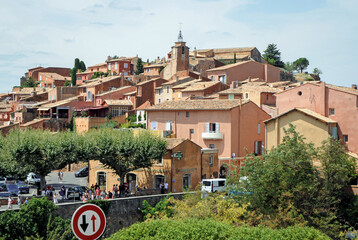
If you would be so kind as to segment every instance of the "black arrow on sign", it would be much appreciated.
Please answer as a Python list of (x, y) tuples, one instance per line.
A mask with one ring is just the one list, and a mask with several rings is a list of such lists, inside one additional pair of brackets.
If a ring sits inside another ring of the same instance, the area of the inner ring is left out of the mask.
[(80, 224), (81, 227), (84, 232), (86, 232), (86, 230), (89, 224), (87, 223), (86, 222), (86, 215), (82, 215), (82, 224)]

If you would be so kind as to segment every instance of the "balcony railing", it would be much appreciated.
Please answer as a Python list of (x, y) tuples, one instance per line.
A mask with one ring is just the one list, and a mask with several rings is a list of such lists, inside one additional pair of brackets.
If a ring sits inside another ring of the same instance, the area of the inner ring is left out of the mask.
[(223, 139), (223, 133), (217, 132), (203, 132), (202, 134), (202, 138), (205, 139), (210, 139), (212, 140), (217, 139), (221, 140), (219, 139)]

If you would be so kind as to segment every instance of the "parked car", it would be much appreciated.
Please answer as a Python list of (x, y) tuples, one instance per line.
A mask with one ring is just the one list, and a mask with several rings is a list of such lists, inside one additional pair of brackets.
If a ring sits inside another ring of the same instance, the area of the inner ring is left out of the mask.
[(19, 189), (17, 185), (18, 184), (2, 184), (0, 188), (0, 192), (5, 193), (3, 192), (7, 192), (14, 196), (17, 196), (19, 191)]
[(29, 184), (33, 184), (40, 183), (40, 181), (41, 181), (39, 176), (38, 176), (34, 173), (29, 173), (26, 180), (25, 181)]
[(2, 185), (6, 183), (6, 178), (4, 177), (0, 177), (0, 185)]
[(81, 199), (82, 195), (87, 191), (90, 190), (87, 187), (83, 186), (75, 186), (73, 187), (69, 187), (67, 190), (67, 198), (70, 199), (70, 198)]
[(25, 183), (17, 183), (17, 185), (19, 189), (20, 193), (27, 194), (29, 193), (29, 186)]
[(224, 190), (225, 185), (226, 181), (226, 179), (222, 178), (219, 178), (215, 179), (204, 179), (202, 180), (202, 184), (201, 191), (204, 192), (215, 192)]
[(75, 177), (87, 177), (89, 172), (88, 169), (88, 168), (87, 166), (82, 168), (76, 172), (75, 173)]

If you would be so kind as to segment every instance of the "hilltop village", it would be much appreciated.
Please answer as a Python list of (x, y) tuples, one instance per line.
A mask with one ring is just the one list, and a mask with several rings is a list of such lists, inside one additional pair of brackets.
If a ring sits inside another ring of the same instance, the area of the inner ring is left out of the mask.
[[(194, 188), (204, 178), (226, 178), (229, 166), (233, 160), (240, 164), (248, 153), (260, 156), (265, 149), (270, 149), (280, 144), (283, 136), (290, 123), (296, 126), (297, 131), (305, 137), (307, 142), (313, 142), (317, 147), (330, 136), (346, 144), (348, 154), (358, 160), (358, 92), (356, 84), (350, 88), (328, 84), (318, 78), (308, 81), (297, 81), (291, 73), (267, 63), (256, 47), (212, 49), (189, 49), (180, 32), (177, 40), (165, 57), (142, 63), (139, 57), (109, 57), (103, 62), (75, 72), (75, 84), (71, 82), (71, 69), (60, 67), (35, 67), (28, 70), (20, 81), (20, 86), (13, 88), (12, 92), (0, 94), (0, 130), (4, 136), (13, 128), (24, 129), (28, 128), (49, 130), (55, 132), (71, 129), (79, 134), (112, 122), (117, 127), (130, 127), (136, 131), (145, 128), (166, 139), (167, 143), (167, 154), (148, 170), (139, 169), (128, 174), (126, 178), (130, 189), (137, 187), (151, 189), (159, 188), (160, 184), (168, 181), (170, 192), (181, 192), (183, 188)], [(118, 176), (114, 175), (112, 170), (106, 168), (98, 161), (92, 160), (89, 164), (89, 186), (96, 183), (108, 190), (114, 184), (118, 184)], [(29, 80), (35, 82), (35, 87), (24, 87)]]

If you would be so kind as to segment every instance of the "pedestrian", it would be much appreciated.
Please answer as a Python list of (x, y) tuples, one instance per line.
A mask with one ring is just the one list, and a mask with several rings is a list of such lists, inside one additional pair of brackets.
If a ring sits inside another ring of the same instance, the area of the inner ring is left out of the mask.
[(27, 196), (24, 203), (27, 204), (29, 203), (29, 198)]
[(63, 179), (63, 173), (64, 172), (60, 171), (60, 180), (62, 183)]
[(96, 199), (99, 200), (100, 199), (101, 191), (98, 186), (96, 189)]
[(66, 189), (65, 191), (65, 187), (63, 184), (62, 186), (59, 193), (61, 197), (61, 200), (64, 200), (65, 199)]
[(113, 192), (109, 191), (108, 192), (108, 197), (109, 199), (113, 199)]
[(92, 184), (90, 188), (90, 191), (94, 192), (95, 190), (95, 186)]
[(18, 194), (18, 207), (21, 208), (23, 197), (21, 194), (21, 191), (19, 191)]
[(58, 202), (56, 191), (53, 195), (53, 201), (55, 205), (59, 203)]
[(102, 188), (101, 195), (101, 200), (104, 200), (106, 196), (106, 191), (103, 189)]
[(16, 203), (15, 202), (11, 196), (9, 196), (8, 201), (8, 205), (7, 209), (12, 209), (12, 205)]
[(93, 192), (91, 195), (91, 200), (94, 200), (95, 196), (95, 194)]
[(115, 184), (113, 184), (113, 185), (111, 196), (112, 200), (113, 199), (115, 195), (115, 187), (116, 189)]
[(164, 184), (162, 183), (161, 182), (159, 188), (160, 186), (160, 190), (161, 194), (164, 194)]
[(118, 194), (119, 188), (117, 183), (115, 186), (115, 197), (116, 197), (120, 196)]
[(99, 187), (98, 183), (95, 183), (94, 189), (96, 190), (98, 187), (99, 189)]
[(59, 170), (58, 175), (58, 181), (61, 182), (62, 181), (61, 176), (61, 170)]
[(168, 183), (166, 182), (165, 181), (164, 186), (165, 193), (168, 193)]

